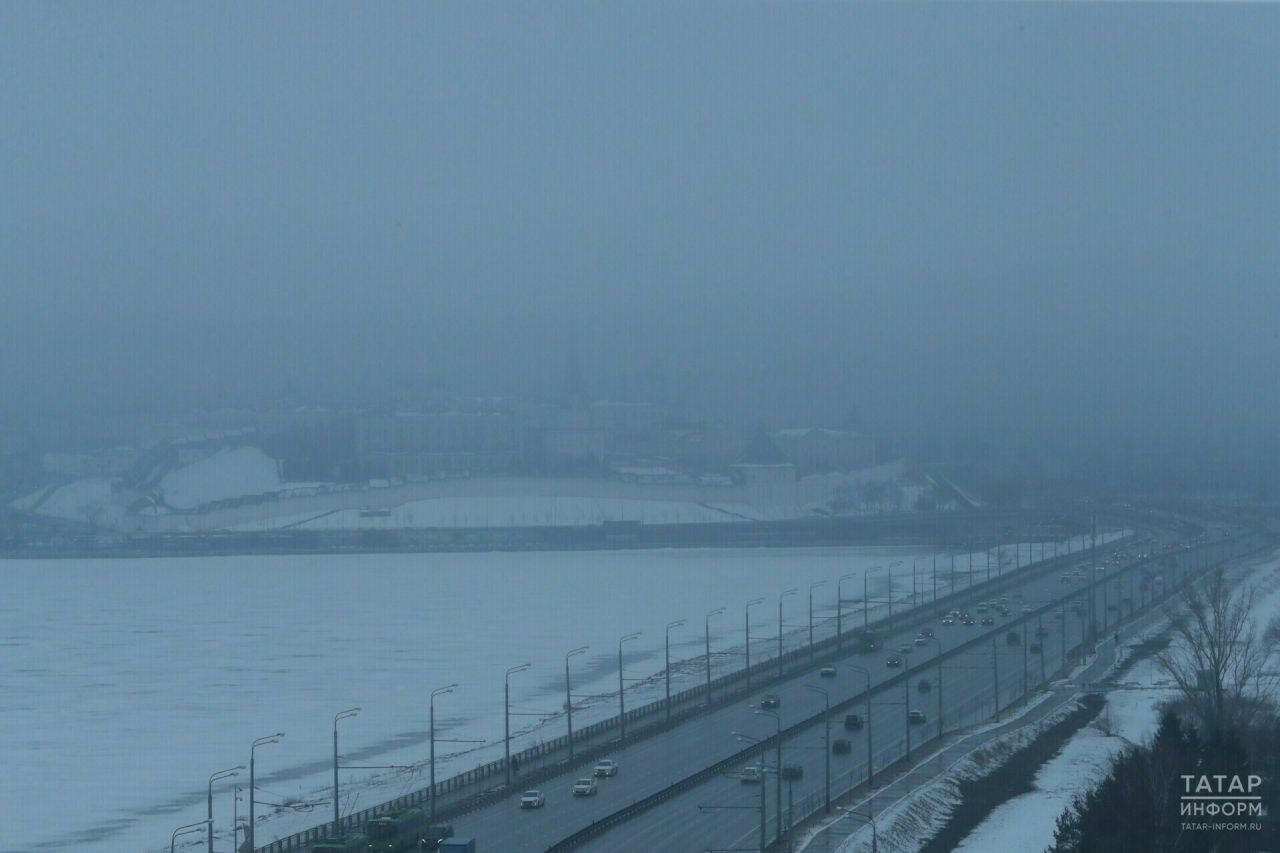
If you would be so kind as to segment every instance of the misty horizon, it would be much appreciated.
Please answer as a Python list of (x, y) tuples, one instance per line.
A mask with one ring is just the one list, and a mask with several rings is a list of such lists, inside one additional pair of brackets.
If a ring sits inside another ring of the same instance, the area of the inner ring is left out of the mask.
[(390, 400), (496, 395), (556, 396), (571, 352), (596, 399), (652, 399), (709, 420), (835, 425), (856, 408), (878, 435), (1203, 445), (1271, 435), (1277, 420), (1280, 295), (1280, 111), (1270, 93), (1280, 72), (1280, 8), (1273, 5), (714, 5), (371, 7), (312, 4), (208, 10), (160, 3), (108, 9), (9, 4), (0, 9), (0, 63), (5, 77), (0, 256), (4, 415), (264, 406), (283, 400), (359, 407)]

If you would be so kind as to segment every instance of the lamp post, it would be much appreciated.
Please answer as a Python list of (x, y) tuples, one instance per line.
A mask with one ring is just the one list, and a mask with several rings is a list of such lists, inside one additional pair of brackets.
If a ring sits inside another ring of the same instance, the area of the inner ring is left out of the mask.
[(781, 754), (782, 747), (781, 726), (780, 716), (771, 712), (757, 709), (754, 714), (773, 718), (776, 725), (775, 761), (779, 775), (779, 779), (776, 789), (775, 813), (777, 817), (777, 824), (775, 830), (775, 843), (780, 841), (782, 820), (781, 797), (781, 781), (783, 769)]
[(871, 701), (871, 676), (869, 670), (862, 667), (849, 664), (848, 668), (852, 671), (862, 674), (866, 680), (866, 686), (864, 691), (866, 700), (866, 722), (867, 776), (867, 784), (870, 788), (873, 784), (872, 734)]
[(437, 696), (449, 694), (457, 687), (457, 682), (432, 690), (429, 696), (429, 789), (430, 805), (429, 809), (430, 819), (434, 822), (436, 811), (435, 750), (434, 700)]
[(887, 593), (889, 616), (892, 617), (893, 597), (892, 574), (892, 568), (903, 564), (902, 559), (891, 563), (886, 567), (886, 571), (888, 580)]
[(218, 771), (210, 776), (208, 782), (207, 805), (207, 821), (209, 828), (207, 835), (207, 847), (208, 853), (213, 853), (213, 820), (212, 797), (212, 788), (214, 781), (225, 778), (233, 777), (238, 775), (238, 771), (245, 769), (242, 765), (231, 768)]
[(574, 759), (574, 748), (572, 718), (572, 700), (569, 662), (570, 658), (585, 653), (590, 647), (585, 645), (566, 652), (565, 657), (565, 701), (567, 725), (567, 733), (569, 757), (571, 763)]
[(510, 715), (509, 680), (511, 675), (528, 670), (532, 664), (526, 663), (506, 669), (504, 680), (504, 756), (505, 786), (510, 787), (511, 781), (510, 732), (509, 719)]
[(878, 834), (874, 816), (870, 810), (871, 804), (868, 804), (868, 808), (865, 812), (859, 811), (849, 807), (842, 807), (841, 810), (851, 815), (862, 818), (868, 822), (871, 826), (873, 831), (873, 836), (872, 853), (877, 853), (878, 847)]
[(856, 576), (856, 573), (848, 573), (839, 577), (837, 583), (837, 626), (838, 648), (841, 652), (843, 648), (842, 613), (842, 606), (844, 598), (842, 588), (843, 581)]
[(636, 639), (642, 635), (640, 631), (620, 637), (618, 644), (618, 669), (619, 691), (619, 704), (620, 740), (625, 744), (626, 736), (626, 725), (624, 695), (625, 687), (624, 683), (622, 646), (625, 642)]
[(864, 590), (863, 602), (864, 618), (864, 629), (868, 628), (869, 622), (868, 612), (869, 608), (869, 595), (868, 578), (871, 572), (882, 567), (878, 565), (869, 568), (863, 572)]
[(255, 774), (256, 748), (269, 744), (277, 743), (285, 734), (281, 732), (253, 740), (251, 747), (250, 777), (249, 794), (249, 824), (246, 835), (251, 851), (255, 848), (255, 795), (256, 779)]
[[(760, 792), (759, 801), (759, 853), (764, 853), (767, 847), (766, 818), (766, 782), (769, 769), (765, 761), (767, 751), (765, 739), (758, 738), (735, 731), (731, 732), (738, 741), (760, 746), (759, 773)], [(781, 785), (780, 768), (772, 768), (779, 776), (777, 784)]]
[(686, 625), (686, 620), (682, 618), (667, 624), (665, 629), (664, 656), (665, 691), (665, 718), (668, 725), (671, 720), (671, 679), (670, 656), (670, 629)]
[(780, 680), (783, 673), (783, 663), (782, 659), (783, 649), (783, 601), (786, 597), (797, 593), (798, 591), (795, 587), (782, 592), (779, 596), (778, 603), (779, 618), (778, 639), (778, 655), (777, 659), (778, 669), (778, 676)]
[(809, 635), (808, 640), (811, 665), (813, 661), (813, 632), (814, 628), (813, 613), (813, 591), (827, 584), (826, 580), (818, 581), (809, 585), (808, 607), (809, 627), (808, 625)]
[(204, 827), (211, 837), (211, 821), (207, 819), (183, 826), (175, 829), (171, 835), (171, 841), (170, 852), (174, 853), (175, 847), (176, 837), (196, 832)]
[(706, 614), (704, 620), (705, 655), (706, 687), (707, 702), (708, 706), (711, 704), (711, 689), (712, 675), (710, 649), (709, 619), (713, 616), (720, 615), (725, 612), (725, 608), (721, 607), (711, 611)]
[(356, 716), (361, 709), (357, 707), (343, 711), (335, 715), (333, 723), (333, 802), (334, 819), (333, 834), (336, 838), (340, 833), (339, 783), (338, 720)]
[(918, 566), (918, 558), (913, 556), (912, 577), (912, 607), (914, 608), (918, 606), (918, 582), (917, 578)]
[(829, 814), (831, 810), (830, 759), (831, 754), (830, 743), (830, 698), (829, 693), (826, 689), (812, 685), (804, 685), (808, 689), (824, 696), (824, 713), (825, 735), (824, 742), (825, 764), (824, 770), (825, 800), (824, 812)]
[(750, 607), (764, 602), (764, 597), (753, 599), (747, 602), (744, 609), (745, 615), (745, 661), (746, 683), (747, 692), (749, 693), (751, 689), (751, 671), (750, 644), (751, 640), (749, 631), (750, 627), (749, 614)]

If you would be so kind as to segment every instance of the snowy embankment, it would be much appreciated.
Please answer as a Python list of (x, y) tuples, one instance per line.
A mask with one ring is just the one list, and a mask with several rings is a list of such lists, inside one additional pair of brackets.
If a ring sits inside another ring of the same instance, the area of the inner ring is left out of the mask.
[(1152, 736), (1158, 723), (1160, 704), (1173, 697), (1174, 692), (1154, 661), (1145, 660), (1134, 667), (1132, 686), (1108, 692), (1106, 706), (1099, 717), (1072, 737), (1056, 756), (1040, 768), (1034, 779), (1034, 790), (1010, 800), (997, 808), (954, 849), (968, 853), (993, 850), (1043, 851), (1052, 844), (1057, 817), (1071, 804), (1074, 797), (1087, 791), (1105, 778), (1114, 757), (1128, 746), (1142, 743)]
[[(944, 827), (962, 800), (961, 786), (965, 783), (986, 778), (1001, 767), (1043, 732), (1077, 709), (1078, 703), (1072, 702), (1035, 723), (1014, 730), (984, 744), (963, 756), (937, 778), (876, 815), (878, 849), (898, 853), (918, 850)], [(872, 849), (872, 833), (869, 827), (854, 834), (838, 848), (837, 853), (865, 853)]]
[[(969, 853), (992, 850), (1042, 851), (1052, 843), (1056, 819), (1076, 795), (1080, 795), (1106, 777), (1112, 760), (1126, 745), (1144, 742), (1153, 735), (1158, 723), (1159, 705), (1177, 696), (1173, 683), (1154, 660), (1146, 659), (1137, 663), (1122, 688), (1107, 692), (1107, 706), (1099, 720), (1076, 735), (1053, 760), (1046, 764), (1035, 777), (1035, 790), (1001, 805), (955, 849)], [(1245, 582), (1254, 586), (1257, 597), (1253, 611), (1255, 629), (1261, 633), (1280, 612), (1280, 556), (1272, 554), (1248, 566), (1249, 576)]]

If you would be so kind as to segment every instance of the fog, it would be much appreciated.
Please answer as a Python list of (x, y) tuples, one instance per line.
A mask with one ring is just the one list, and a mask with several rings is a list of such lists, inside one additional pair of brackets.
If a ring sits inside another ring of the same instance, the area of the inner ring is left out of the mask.
[(854, 406), (881, 436), (1204, 444), (1269, 434), (1280, 415), (1280, 280), (1280, 5), (667, 3), (554, 4), (0, 4), (0, 404), (6, 414), (180, 409), (287, 402), (357, 405), (455, 395), (556, 394), (571, 352), (595, 396), (663, 401), (696, 417), (776, 424), (843, 422)]

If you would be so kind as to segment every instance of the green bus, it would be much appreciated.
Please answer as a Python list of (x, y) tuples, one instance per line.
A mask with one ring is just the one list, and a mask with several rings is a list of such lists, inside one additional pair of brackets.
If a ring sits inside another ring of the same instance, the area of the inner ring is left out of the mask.
[(367, 840), (366, 851), (390, 851), (394, 852), (416, 850), (425, 824), (425, 815), (421, 808), (414, 807), (368, 820), (364, 829)]
[(362, 832), (325, 840), (314, 845), (311, 849), (311, 853), (364, 853), (367, 849), (367, 838)]

